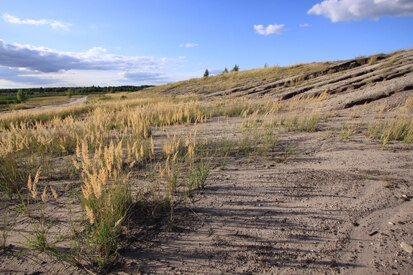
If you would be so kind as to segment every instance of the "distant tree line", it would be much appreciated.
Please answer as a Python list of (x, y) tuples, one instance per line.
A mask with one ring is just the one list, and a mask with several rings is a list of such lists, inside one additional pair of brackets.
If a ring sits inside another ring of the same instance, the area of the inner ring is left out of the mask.
[(29, 98), (33, 97), (56, 96), (64, 95), (70, 97), (74, 95), (101, 94), (121, 92), (129, 92), (138, 91), (146, 88), (154, 86), (150, 85), (134, 86), (127, 85), (125, 86), (112, 86), (102, 87), (98, 86), (82, 87), (52, 87), (42, 88), (44, 87), (36, 88), (14, 89), (0, 89), (0, 105), (11, 104), (25, 101)]
[(17, 94), (20, 89), (29, 96), (36, 95), (66, 95), (70, 89), (72, 95), (80, 94), (80, 95), (84, 94), (105, 93), (127, 92), (138, 91), (148, 87), (152, 87), (152, 85), (132, 86), (126, 85), (128, 86), (112, 86), (102, 87), (98, 86), (82, 87), (52, 87), (42, 88), (44, 87), (36, 88), (14, 89), (0, 89), (0, 94)]

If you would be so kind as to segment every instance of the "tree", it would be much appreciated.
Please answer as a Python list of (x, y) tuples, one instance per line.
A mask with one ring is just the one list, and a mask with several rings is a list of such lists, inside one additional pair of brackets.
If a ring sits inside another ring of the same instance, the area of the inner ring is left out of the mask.
[(266, 62), (264, 65), (264, 68), (267, 68), (268, 66), (268, 64)]
[(206, 69), (203, 76), (206, 77), (210, 76), (209, 75), (209, 73), (208, 69)]
[(228, 70), (225, 66), (224, 73), (228, 73)]
[(231, 71), (231, 72), (235, 72), (239, 71), (239, 67), (236, 63), (235, 65)]
[(23, 101), (27, 100), (27, 96), (26, 92), (21, 89), (19, 89), (17, 93), (16, 98), (18, 102), (25, 102)]
[(71, 98), (73, 94), (73, 90), (70, 88), (69, 88), (66, 93), (69, 98)]

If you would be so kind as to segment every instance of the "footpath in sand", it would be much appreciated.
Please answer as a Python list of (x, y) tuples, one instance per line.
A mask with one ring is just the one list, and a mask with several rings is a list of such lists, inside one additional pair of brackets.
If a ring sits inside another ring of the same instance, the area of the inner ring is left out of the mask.
[(32, 108), (27, 109), (17, 110), (10, 111), (0, 112), (0, 116), (6, 114), (13, 112), (27, 112), (39, 110), (46, 110), (54, 108), (65, 107), (82, 104), (86, 102), (88, 97), (86, 96), (79, 98), (70, 98), (68, 103), (61, 104), (57, 104), (40, 106)]
[(83, 96), (85, 97), (77, 98), (73, 98), (69, 99), (69, 102), (64, 104), (56, 105), (49, 105), (36, 107), (28, 110), (42, 110), (54, 108), (59, 107), (65, 107), (69, 106), (82, 104), (86, 102), (87, 100), (87, 96)]

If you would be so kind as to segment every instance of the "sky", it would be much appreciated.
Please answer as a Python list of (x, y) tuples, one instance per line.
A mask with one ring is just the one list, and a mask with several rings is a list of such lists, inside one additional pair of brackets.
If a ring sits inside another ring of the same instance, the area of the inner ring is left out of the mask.
[(148, 0), (144, 1), (114, 0), (73, 0), (69, 1), (59, 0), (0, 0), (0, 88), (52, 87), (65, 86), (109, 86), (153, 84), (158, 85), (202, 76), (206, 68), (212, 74), (221, 73), (225, 67), (230, 70), (236, 63), (242, 70), (275, 65), (283, 66), (301, 62), (341, 60), (413, 47), (413, 0), (258, 0), (254, 1), (240, 0)]

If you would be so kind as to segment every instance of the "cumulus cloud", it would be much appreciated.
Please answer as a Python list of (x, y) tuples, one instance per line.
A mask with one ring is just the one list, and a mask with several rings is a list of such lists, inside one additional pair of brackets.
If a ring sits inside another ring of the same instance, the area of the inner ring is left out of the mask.
[(148, 84), (166, 82), (170, 79), (163, 73), (164, 68), (178, 63), (185, 62), (186, 58), (182, 56), (175, 58), (159, 58), (143, 56), (129, 56), (109, 54), (105, 48), (99, 47), (94, 47), (87, 51), (83, 52), (70, 52), (58, 51), (50, 48), (19, 44), (17, 43), (9, 44), (0, 39), (0, 80), (36, 85), (43, 85), (57, 83), (56, 85), (82, 85), (95, 83), (101, 83), (108, 80), (112, 83), (122, 84), (126, 81), (132, 83), (143, 83)]
[(199, 44), (195, 43), (187, 43), (183, 44), (180, 44), (179, 47), (181, 47), (190, 48), (199, 46)]
[(62, 29), (68, 31), (71, 25), (72, 24), (62, 22), (57, 20), (47, 19), (37, 19), (39, 20), (31, 19), (21, 19), (15, 16), (5, 13), (4, 13), (2, 17), (4, 21), (5, 21), (12, 24), (17, 24), (38, 25), (48, 25), (53, 28), (56, 29)]
[(306, 24), (301, 24), (298, 26), (302, 28), (309, 27), (309, 24), (305, 23)]
[(19, 69), (0, 66), (0, 80), (4, 80), (19, 83), (35, 85), (46, 85), (53, 84), (57, 82), (56, 79), (51, 78), (47, 78), (39, 76), (32, 72), (24, 70), (19, 70)]
[(134, 57), (110, 54), (107, 54), (105, 49), (101, 47), (95, 47), (85, 52), (62, 52), (44, 47), (37, 47), (29, 45), (24, 45), (16, 43), (12, 44), (7, 44), (2, 40), (0, 40), (0, 65), (17, 68), (25, 68), (33, 71), (48, 72), (57, 72), (63, 70), (127, 70), (139, 68), (146, 69), (155, 69), (160, 61), (152, 57)]
[(281, 35), (284, 31), (284, 24), (277, 25), (275, 24), (273, 25), (271, 24), (266, 27), (265, 27), (262, 25), (254, 25), (254, 28), (258, 34), (267, 36), (268, 35), (276, 33), (277, 34)]
[(164, 74), (160, 73), (152, 72), (143, 72), (135, 71), (131, 71), (129, 72), (125, 72), (121, 73), (121, 76), (125, 79), (129, 81), (136, 81), (140, 82), (144, 81), (154, 83), (160, 82), (164, 82), (168, 79), (167, 78)]
[(352, 20), (361, 20), (365, 18), (371, 18), (377, 21), (380, 17), (387, 16), (404, 16), (413, 15), (413, 0), (334, 0), (325, 0), (313, 6), (308, 12), (308, 14), (322, 15), (328, 18), (333, 22)]

